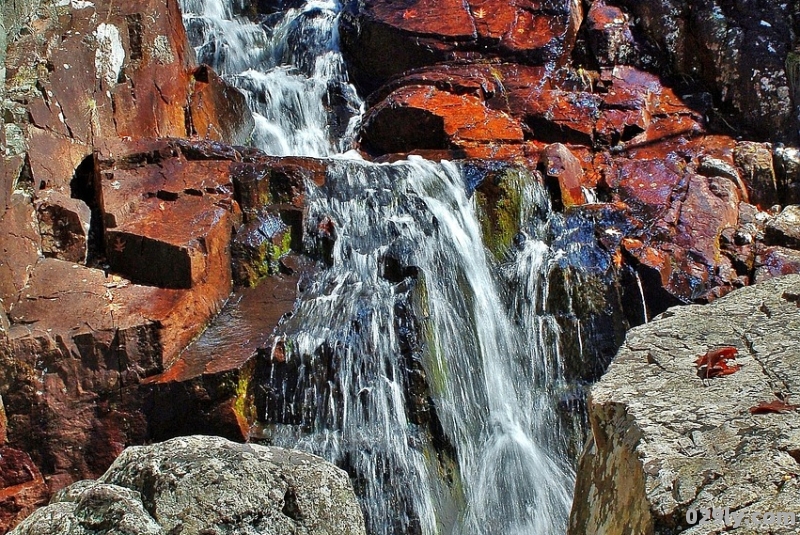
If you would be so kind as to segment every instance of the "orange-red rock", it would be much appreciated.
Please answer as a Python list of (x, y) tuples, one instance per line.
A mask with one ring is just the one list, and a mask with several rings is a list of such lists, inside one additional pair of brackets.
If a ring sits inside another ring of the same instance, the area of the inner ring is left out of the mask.
[(13, 526), (37, 508), (46, 504), (48, 496), (48, 488), (40, 472), (27, 454), (19, 450), (7, 447), (0, 447), (0, 526)]
[(291, 311), (294, 303), (299, 274), (269, 278), (254, 288), (239, 289), (205, 332), (183, 352), (178, 360), (162, 374), (152, 376), (143, 382), (144, 388), (153, 401), (148, 414), (152, 436), (157, 440), (163, 440), (182, 434), (204, 432), (224, 435), (233, 439), (245, 440), (256, 417), (254, 397), (257, 389), (257, 357), (269, 344), (273, 328), (283, 315)]
[[(343, 49), (351, 67), (350, 73), (364, 93), (369, 93), (394, 76), (412, 69), (431, 65), (444, 60), (463, 59), (523, 58), (524, 62), (542, 65), (549, 63), (564, 63), (571, 53), (583, 15), (581, 3), (573, 0), (538, 1), (534, 0), (516, 0), (509, 2), (490, 0), (472, 0), (468, 2), (435, 2), (428, 0), (371, 0), (362, 3), (345, 13), (342, 26)], [(388, 58), (385, 50), (393, 50)]]
[(2, 397), (0, 397), (0, 447), (5, 446), (7, 438), (7, 433), (8, 421), (3, 402)]
[(38, 232), (38, 225), (32, 200), (29, 196), (22, 193), (16, 193), (11, 196), (10, 204), (0, 220), (0, 297), (3, 301), (6, 311), (11, 311), (16, 301), (16, 296), (28, 281), (32, 267), (39, 258), (41, 247), (41, 237)]
[(31, 165), (31, 173), (34, 185), (34, 190), (43, 194), (52, 189), (68, 195), (70, 194), (70, 184), (75, 170), (84, 158), (91, 154), (92, 150), (90, 146), (82, 142), (46, 129), (32, 127), (28, 129), (29, 158)]
[[(18, 192), (4, 215), (9, 245), (24, 247), (14, 255), (20, 270), (8, 269), (7, 290), (11, 298), (2, 302), (11, 322), (0, 322), (0, 370), (15, 369), (12, 375), (0, 373), (0, 386), (8, 416), (8, 445), (30, 453), (34, 465), (42, 468), (50, 485), (41, 497), (79, 478), (94, 477), (102, 473), (125, 446), (184, 432), (220, 434), (243, 440), (254, 417), (254, 392), (250, 382), (257, 366), (254, 358), (279, 318), (293, 307), (297, 276), (269, 279), (254, 293), (237, 296), (197, 349), (182, 352), (201, 333), (229, 297), (231, 288), (231, 242), (234, 229), (269, 212), (285, 222), (284, 238), (299, 244), (304, 226), (305, 181), (325, 182), (325, 166), (320, 160), (271, 158), (256, 151), (214, 143), (164, 139), (108, 143), (95, 159), (82, 162), (68, 191), (79, 192), (99, 212), (92, 222), (104, 236), (106, 271), (74, 262), (40, 257), (34, 200)], [(53, 189), (39, 191), (38, 207), (81, 202)], [(280, 264), (277, 270), (296, 274), (296, 268)], [(30, 230), (29, 240), (19, 231), (27, 226)]]
[(45, 256), (57, 258), (73, 262), (82, 263), (86, 262), (88, 251), (88, 236), (90, 225), (91, 213), (90, 209), (83, 201), (69, 197), (55, 190), (47, 190), (35, 204), (39, 226), (39, 231), (42, 238), (42, 251)]
[(583, 170), (579, 161), (563, 144), (557, 143), (547, 146), (544, 150), (542, 156), (546, 175), (557, 180), (560, 192), (562, 205), (566, 208), (586, 203), (583, 191)]
[[(206, 67), (198, 69), (194, 63), (194, 54), (188, 44), (176, 0), (140, 0), (120, 4), (109, 0), (97, 0), (89, 7), (78, 9), (71, 16), (51, 20), (43, 28), (40, 42), (32, 36), (24, 36), (10, 46), (9, 55), (19, 68), (28, 67), (38, 71), (40, 91), (32, 96), (30, 108), (33, 125), (30, 136), (32, 172), (50, 187), (63, 187), (71, 177), (68, 171), (95, 148), (102, 148), (120, 138), (197, 135), (234, 142), (244, 141), (254, 123), (241, 94), (230, 87)], [(123, 52), (118, 63), (106, 54), (107, 61), (96, 61), (97, 46), (109, 50), (118, 46)], [(42, 48), (45, 42), (53, 44), (46, 49)], [(43, 58), (47, 58), (48, 68), (44, 68)]]
[(603, 0), (595, 0), (591, 5), (586, 17), (589, 35), (589, 43), (595, 58), (601, 66), (629, 63), (633, 58), (635, 47), (634, 39), (630, 29), (628, 17), (619, 7), (607, 5)]
[[(516, 157), (527, 152), (517, 145), (530, 141), (543, 143), (556, 142), (593, 147), (597, 144), (635, 151), (669, 139), (685, 141), (701, 133), (703, 128), (701, 117), (679, 99), (671, 89), (662, 86), (657, 77), (630, 67), (616, 67), (605, 73), (603, 92), (592, 92), (592, 84), (584, 84), (573, 75), (547, 67), (526, 66), (510, 63), (461, 62), (416, 70), (391, 82), (374, 94), (373, 104), (365, 119), (361, 134), (362, 147), (371, 153), (408, 152), (422, 150), (462, 148), (468, 156), (512, 155)], [(506, 115), (520, 125), (522, 140), (517, 129), (488, 119), (484, 107)], [(474, 143), (491, 141), (491, 149), (483, 149)]]
[(457, 147), (464, 142), (493, 143), (520, 143), (525, 139), (521, 125), (506, 113), (489, 109), (480, 98), (469, 95), (458, 95), (428, 86), (406, 86), (391, 93), (365, 117), (362, 129), (363, 146), (371, 152), (379, 154), (391, 152), (408, 152), (413, 149), (431, 149)]

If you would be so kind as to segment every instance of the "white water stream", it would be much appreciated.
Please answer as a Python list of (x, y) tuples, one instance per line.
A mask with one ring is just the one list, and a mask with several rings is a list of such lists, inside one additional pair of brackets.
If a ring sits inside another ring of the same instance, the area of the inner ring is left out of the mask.
[[(267, 418), (274, 423), (273, 442), (314, 452), (349, 469), (373, 535), (545, 535), (565, 532), (575, 474), (564, 457), (565, 442), (555, 410), (554, 396), (563, 381), (555, 320), (543, 312), (547, 291), (545, 279), (554, 255), (543, 240), (550, 205), (545, 192), (535, 184), (524, 188), (523, 228), (529, 229), (512, 262), (500, 267), (485, 249), (473, 199), (469, 198), (458, 166), (415, 159), (382, 166), (340, 157), (330, 161), (325, 187), (308, 186), (309, 226), (325, 220), (335, 229), (331, 267), (321, 272), (303, 295), (292, 318), (280, 326), (275, 339), (285, 353), (285, 363), (275, 367), (269, 384), (277, 404)], [(273, 155), (336, 156), (348, 147), (362, 105), (349, 82), (338, 46), (338, 3), (316, 0), (255, 23), (236, 17), (224, 0), (181, 0), (185, 23), (199, 57), (245, 93), (258, 121), (250, 142)], [(424, 384), (422, 395), (410, 369), (416, 358)]]
[(243, 91), (255, 118), (256, 126), (251, 136), (251, 144), (272, 155), (290, 155), (324, 157), (340, 153), (347, 149), (361, 113), (362, 103), (352, 85), (348, 83), (346, 70), (338, 45), (338, 24), (339, 4), (334, 0), (312, 0), (296, 8), (290, 8), (259, 23), (235, 15), (232, 0), (180, 0), (185, 27), (200, 62), (209, 64), (231, 84)]

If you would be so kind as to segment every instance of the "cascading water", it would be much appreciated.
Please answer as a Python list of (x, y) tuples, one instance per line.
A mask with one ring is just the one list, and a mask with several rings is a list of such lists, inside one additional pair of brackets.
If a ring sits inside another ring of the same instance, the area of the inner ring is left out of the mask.
[[(292, 318), (279, 328), (276, 345), (280, 355), (268, 382), (273, 389), (271, 421), (291, 425), (275, 427), (273, 439), (276, 444), (304, 448), (349, 468), (358, 484), (372, 534), (426, 533), (533, 535), (563, 532), (569, 511), (574, 474), (565, 460), (553, 398), (561, 380), (555, 342), (556, 326), (540, 309), (545, 297), (543, 278), (552, 252), (532, 231), (506, 274), (516, 290), (511, 294), (485, 251), (473, 203), (467, 197), (464, 182), (456, 165), (416, 159), (385, 166), (340, 160), (331, 164), (325, 187), (311, 190), (309, 222), (326, 221), (336, 229), (331, 268), (324, 271), (304, 294)], [(408, 374), (416, 359), (422, 364), (436, 424), (415, 418), (409, 404), (414, 378)], [(434, 447), (436, 429), (454, 451), (456, 468), (447, 483), (439, 476), (449, 468)], [(547, 216), (549, 210), (543, 188), (532, 185), (524, 192)], [(412, 316), (419, 318), (419, 326), (408, 323), (409, 308)]]
[[(543, 189), (533, 183), (520, 191), (530, 212), (520, 214), (524, 237), (509, 264), (500, 266), (486, 253), (475, 209), (457, 165), (415, 159), (383, 166), (339, 158), (330, 161), (325, 187), (308, 186), (308, 237), (323, 228), (334, 233), (329, 265), (307, 286), (292, 316), (276, 332), (267, 390), (271, 442), (316, 453), (348, 469), (365, 510), (370, 534), (540, 535), (564, 532), (568, 515), (574, 474), (564, 458), (564, 437), (553, 399), (563, 382), (556, 321), (545, 312), (547, 297), (546, 271), (555, 258), (544, 239), (550, 207)], [(346, 148), (362, 105), (348, 81), (337, 43), (338, 3), (317, 0), (263, 19), (259, 25), (235, 16), (231, 6), (221, 0), (181, 0), (185, 21), (198, 56), (245, 93), (258, 122), (251, 143), (273, 155), (333, 156)]]
[(348, 80), (345, 67), (338, 45), (338, 27), (339, 5), (335, 0), (312, 1), (262, 19), (257, 23), (236, 15), (231, 0), (179, 0), (187, 33), (200, 62), (209, 64), (230, 83), (242, 91), (254, 116), (256, 125), (250, 143), (271, 155), (330, 156), (348, 149), (363, 104)]

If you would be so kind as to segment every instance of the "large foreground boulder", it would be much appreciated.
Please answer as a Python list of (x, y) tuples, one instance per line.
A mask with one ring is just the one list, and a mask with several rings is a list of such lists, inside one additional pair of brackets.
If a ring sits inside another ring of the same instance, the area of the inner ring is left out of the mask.
[(11, 532), (15, 535), (91, 535), (103, 533), (198, 535), (202, 534), (303, 535), (359, 535), (365, 533), (363, 517), (346, 473), (318, 457), (297, 451), (247, 444), (238, 444), (218, 437), (192, 436), (176, 438), (159, 444), (127, 448), (98, 481), (80, 481), (58, 493), (47, 507), (38, 510)]
[[(581, 458), (569, 531), (573, 535), (590, 533), (617, 534), (717, 533), (731, 529), (734, 517), (700, 526), (701, 511), (713, 507), (766, 520), (763, 513), (800, 512), (800, 420), (795, 405), (800, 387), (797, 371), (800, 360), (796, 333), (800, 331), (800, 276), (790, 275), (739, 290), (706, 306), (689, 306), (669, 310), (650, 323), (632, 330), (608, 370), (591, 391), (589, 410), (592, 437)], [(704, 373), (695, 361), (711, 350), (733, 351), (738, 349), (738, 357), (719, 367), (720, 373)], [(772, 526), (769, 533), (795, 533), (795, 527)], [(763, 533), (742, 523), (736, 533)]]

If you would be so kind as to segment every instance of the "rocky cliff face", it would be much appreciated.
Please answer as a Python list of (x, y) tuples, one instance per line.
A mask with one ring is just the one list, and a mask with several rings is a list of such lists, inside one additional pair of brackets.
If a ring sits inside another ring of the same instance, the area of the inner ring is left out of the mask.
[[(213, 139), (243, 141), (253, 124), (242, 95), (225, 84), (210, 69), (197, 65), (186, 39), (176, 1), (11, 3), (4, 4), (6, 82), (3, 86), (0, 186), (0, 390), (3, 400), (0, 451), (3, 461), (0, 501), (0, 531), (14, 525), (53, 492), (75, 480), (100, 475), (126, 446), (187, 431), (215, 433), (242, 440), (254, 416), (248, 406), (255, 348), (240, 348), (233, 358), (220, 351), (216, 365), (207, 367), (207, 357), (178, 361), (178, 354), (205, 329), (210, 319), (220, 311), (233, 289), (232, 269), (238, 269), (236, 283), (248, 284), (247, 272), (277, 267), (277, 247), (285, 254), (301, 208), (302, 175), (272, 170), (274, 161), (214, 144)], [(267, 312), (258, 330), (266, 334), (293, 302), (294, 282), (289, 276), (258, 295)], [(287, 219), (269, 232), (244, 237), (258, 221)], [(153, 140), (158, 136), (196, 137), (204, 137), (194, 143)], [(246, 245), (232, 252), (235, 234)]]
[(97, 534), (112, 532), (146, 534), (184, 533), (189, 534), (215, 533), (222, 534), (249, 533), (264, 535), (306, 534), (311, 535), (364, 535), (364, 520), (347, 474), (319, 457), (299, 452), (254, 445), (241, 445), (217, 437), (189, 436), (150, 446), (126, 448), (104, 475), (96, 481), (80, 481), (60, 491), (47, 507), (39, 509), (10, 533), (17, 535)]
[[(798, 477), (800, 426), (795, 404), (798, 395), (796, 333), (800, 325), (800, 276), (792, 275), (742, 289), (707, 306), (693, 306), (671, 309), (650, 323), (630, 331), (622, 348), (601, 380), (592, 388), (589, 400), (591, 437), (580, 461), (569, 533), (641, 534), (678, 533), (718, 533), (726, 530), (717, 518), (703, 527), (688, 512), (716, 508), (759, 515), (766, 512), (796, 512), (800, 506), (800, 481)], [(736, 349), (738, 356), (727, 363), (738, 372), (716, 376), (696, 364), (697, 358), (719, 347)], [(771, 533), (791, 533), (795, 529), (772, 526)]]
[[(537, 2), (508, 5), (498, 2), (472, 2), (446, 7), (451, 16), (424, 16), (433, 6), (373, 1), (351, 4), (343, 23), (343, 43), (357, 84), (370, 95), (360, 134), (360, 148), (377, 158), (396, 152), (518, 161), (541, 172), (542, 180), (554, 187), (557, 204), (573, 211), (588, 211), (587, 199), (599, 201), (608, 212), (618, 214), (623, 224), (609, 224), (601, 241), (644, 282), (646, 303), (653, 315), (679, 302), (707, 301), (770, 274), (793, 269), (795, 253), (778, 252), (761, 238), (771, 207), (795, 203), (799, 154), (796, 149), (763, 141), (796, 143), (799, 125), (792, 46), (796, 46), (797, 13), (743, 6), (732, 8), (660, 1), (648, 8), (623, 2)], [(754, 142), (735, 140), (742, 133), (758, 137)], [(388, 58), (380, 50), (402, 50)], [(751, 12), (758, 13), (762, 21), (751, 23)]]
[[(77, 479), (99, 476), (127, 445), (201, 431), (244, 440), (256, 416), (254, 379), (272, 358), (267, 335), (293, 304), (298, 281), (311, 273), (335, 234), (323, 220), (310, 238), (322, 250), (305, 249), (304, 183), (324, 181), (325, 162), (272, 158), (244, 147), (253, 121), (243, 98), (206, 66), (196, 65), (175, 0), (95, 1), (8, 0), (0, 10), (0, 159), (0, 531), (18, 522), (49, 495)], [(515, 231), (503, 212), (518, 203), (503, 171), (516, 165), (549, 187), (555, 205), (597, 253), (590, 281), (571, 293), (553, 291), (553, 305), (576, 303), (578, 315), (558, 318), (564, 331), (582, 330), (588, 350), (568, 363), (573, 377), (595, 380), (620, 342), (624, 329), (678, 303), (710, 302), (738, 287), (800, 270), (800, 240), (795, 225), (800, 197), (798, 14), (796, 7), (685, 1), (476, 1), (456, 2), (365, 0), (346, 3), (340, 34), (353, 79), (369, 101), (357, 142), (365, 157), (386, 161), (411, 153), (471, 161), (490, 244), (498, 258), (512, 245)], [(274, 2), (241, 2), (242, 13), (272, 12)], [(554, 289), (575, 276), (570, 267), (554, 274)]]

